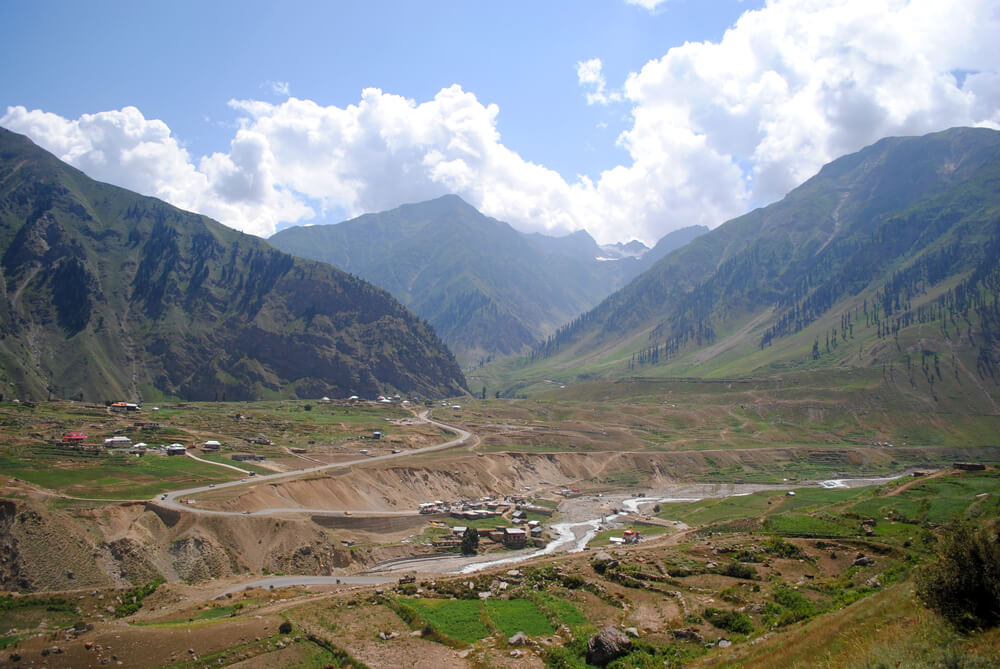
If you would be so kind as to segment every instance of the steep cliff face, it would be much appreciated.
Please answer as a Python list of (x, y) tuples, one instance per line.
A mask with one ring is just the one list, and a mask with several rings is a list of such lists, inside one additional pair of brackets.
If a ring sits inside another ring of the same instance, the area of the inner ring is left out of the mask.
[(0, 380), (21, 397), (55, 396), (93, 400), (170, 396), (196, 400), (371, 395), (392, 391), (431, 397), (461, 394), (466, 383), (454, 358), (432, 329), (384, 291), (327, 265), (294, 258), (259, 239), (233, 231), (209, 219), (115, 187), (93, 181), (16, 134), (0, 129)]

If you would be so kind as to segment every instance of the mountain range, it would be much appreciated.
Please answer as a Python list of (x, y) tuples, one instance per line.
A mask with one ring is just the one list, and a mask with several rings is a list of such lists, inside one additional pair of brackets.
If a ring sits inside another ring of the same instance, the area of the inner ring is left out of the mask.
[(702, 226), (693, 226), (668, 234), (652, 250), (637, 242), (602, 247), (584, 230), (561, 237), (521, 233), (508, 224), (486, 216), (453, 194), (430, 201), (406, 205), (385, 212), (369, 214), (337, 224), (293, 227), (278, 232), (269, 239), (274, 246), (298, 256), (326, 262), (386, 289), (429, 323), (465, 364), (526, 351), (642, 272), (659, 259), (708, 230)]
[(951, 356), (974, 377), (997, 378), (1000, 275), (1000, 132), (981, 128), (958, 128), (921, 137), (886, 138), (856, 153), (835, 160), (780, 201), (727, 222), (663, 258), (642, 275), (563, 328), (530, 355), (539, 377), (586, 368), (584, 376), (671, 375), (701, 376), (773, 373), (792, 369), (907, 364), (916, 356)]
[(958, 128), (921, 137), (888, 138), (832, 162), (780, 201), (708, 230), (694, 227), (671, 233), (650, 250), (635, 242), (601, 247), (584, 231), (560, 237), (521, 233), (451, 195), (327, 226), (287, 228), (266, 243), (205, 218), (91, 179), (12, 132), (0, 132), (0, 394), (30, 397), (240, 399), (402, 392), (434, 397), (465, 392), (466, 381), (446, 342), (468, 363), (519, 353), (483, 373), (508, 385), (508, 394), (542, 379), (755, 375), (804, 370), (904, 366), (911, 379), (916, 356), (930, 385), (941, 356), (976, 388), (1000, 380), (1000, 133), (986, 129)]
[(255, 237), (240, 233), (204, 217), (90, 178), (13, 132), (0, 131), (0, 396), (34, 398), (50, 396), (96, 400), (170, 397), (204, 400), (365, 395), (396, 391), (428, 397), (462, 393), (466, 381), (452, 354), (429, 327), (385, 291), (326, 264), (296, 258)]

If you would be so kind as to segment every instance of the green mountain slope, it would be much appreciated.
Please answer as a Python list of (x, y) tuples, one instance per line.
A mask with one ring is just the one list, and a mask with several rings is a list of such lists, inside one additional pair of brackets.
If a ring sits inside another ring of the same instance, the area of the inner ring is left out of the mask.
[(666, 257), (640, 277), (562, 330), (533, 352), (535, 363), (519, 373), (523, 376), (582, 373), (610, 376), (641, 374), (706, 376), (739, 375), (836, 366), (869, 366), (901, 364), (922, 352), (956, 354), (955, 363), (973, 369), (973, 376), (997, 375), (998, 296), (1000, 263), (1000, 133), (985, 129), (960, 128), (921, 137), (891, 138), (833, 162), (779, 202), (726, 223)]
[(203, 400), (360, 394), (368, 396), (391, 390), (437, 396), (459, 393), (466, 383), (453, 357), (431, 328), (382, 290), (324, 264), (296, 259), (255, 238), (156, 200), (92, 180), (19, 135), (0, 129), (0, 278), (0, 392), (9, 397), (154, 398), (161, 395)]
[[(468, 362), (520, 352), (549, 335), (645, 269), (652, 261), (631, 259), (600, 262), (601, 249), (587, 233), (579, 232), (560, 238), (522, 234), (505, 223), (485, 216), (454, 195), (375, 214), (368, 214), (340, 224), (290, 228), (277, 233), (268, 240), (277, 247), (298, 256), (324, 261), (383, 287), (432, 324), (457, 355)], [(694, 226), (667, 237), (650, 254), (655, 259), (706, 231)]]

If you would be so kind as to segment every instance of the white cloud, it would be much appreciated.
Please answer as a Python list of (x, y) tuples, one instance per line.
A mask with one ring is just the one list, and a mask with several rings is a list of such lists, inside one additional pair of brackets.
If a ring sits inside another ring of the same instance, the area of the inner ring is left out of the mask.
[[(706, 136), (707, 146), (749, 165), (752, 201), (763, 203), (775, 199), (817, 171), (822, 164), (885, 136), (921, 134), (957, 125), (1000, 125), (1000, 102), (996, 82), (1000, 59), (989, 43), (1000, 31), (1000, 4), (993, 0), (942, 3), (935, 0), (775, 0), (762, 9), (744, 14), (719, 43), (690, 43), (670, 50), (663, 58), (649, 62), (625, 83), (626, 98), (634, 105), (635, 123), (623, 138), (635, 145), (647, 143), (664, 122)], [(967, 69), (985, 74), (968, 76), (960, 87), (952, 70)]]
[[(650, 243), (676, 227), (695, 224), (715, 225), (756, 205), (775, 200), (830, 160), (888, 135), (919, 134), (958, 125), (1000, 126), (1000, 52), (991, 44), (1000, 33), (1000, 1), (967, 0), (945, 3), (934, 0), (773, 0), (762, 9), (745, 13), (718, 43), (689, 43), (672, 49), (628, 77), (620, 95), (631, 108), (630, 126), (617, 140), (631, 159), (592, 180), (583, 176), (569, 183), (553, 170), (527, 161), (503, 144), (497, 126), (498, 109), (455, 84), (421, 103), (373, 88), (364, 90), (358, 103), (338, 108), (292, 97), (276, 104), (252, 99), (229, 103), (241, 118), (228, 151), (201, 157), (190, 156), (162, 121), (146, 119), (135, 107), (82, 116), (75, 120), (21, 107), (9, 107), (0, 124), (23, 134), (92, 175), (215, 217), (232, 227), (267, 236), (281, 224), (310, 222), (327, 210), (357, 215), (455, 192), (482, 211), (525, 230), (560, 233), (584, 227), (601, 242), (637, 238)], [(599, 58), (577, 63), (577, 80), (597, 102), (611, 101)]]
[(230, 153), (203, 159), (197, 168), (188, 153), (172, 135), (167, 125), (159, 120), (147, 120), (135, 107), (84, 115), (76, 120), (67, 120), (55, 114), (9, 106), (0, 124), (8, 129), (25, 134), (61, 159), (79, 168), (94, 178), (162, 199), (179, 207), (205, 214), (238, 229), (258, 235), (269, 235), (278, 221), (311, 218), (314, 212), (294, 194), (278, 183), (268, 171), (267, 150), (240, 131), (232, 143)]
[(290, 96), (290, 86), (289, 82), (283, 81), (267, 81), (261, 84), (261, 88), (266, 88), (276, 95), (286, 97)]
[(617, 91), (606, 92), (606, 81), (602, 71), (602, 61), (598, 58), (593, 58), (586, 61), (577, 62), (577, 68), (578, 84), (593, 89), (586, 94), (587, 104), (608, 104), (612, 102), (622, 101), (621, 93)]
[(626, 0), (627, 5), (628, 4), (640, 6), (648, 10), (654, 10), (659, 6), (666, 3), (669, 0)]

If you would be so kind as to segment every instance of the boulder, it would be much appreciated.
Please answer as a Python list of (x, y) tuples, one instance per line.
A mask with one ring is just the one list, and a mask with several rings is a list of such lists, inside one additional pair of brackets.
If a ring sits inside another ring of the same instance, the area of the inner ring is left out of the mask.
[(523, 632), (519, 632), (514, 635), (508, 639), (508, 644), (512, 646), (520, 646), (525, 644), (529, 641), (527, 635)]
[(586, 663), (603, 667), (612, 661), (627, 654), (630, 650), (632, 641), (618, 628), (609, 625), (605, 627), (589, 639), (587, 646)]
[(672, 635), (675, 639), (696, 641), (698, 643), (703, 643), (704, 639), (700, 633), (694, 630), (686, 629), (671, 630)]
[(608, 569), (613, 568), (618, 565), (618, 560), (605, 551), (600, 551), (592, 558), (591, 562), (592, 566), (598, 573), (602, 573)]
[(853, 562), (853, 566), (870, 566), (874, 564), (874, 560), (870, 557), (859, 553)]

